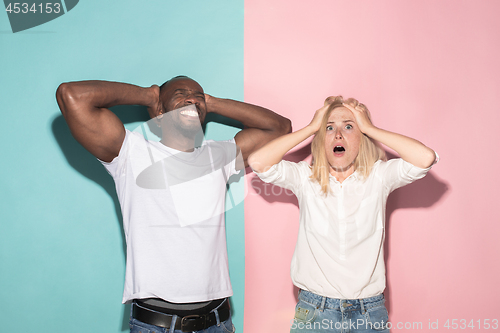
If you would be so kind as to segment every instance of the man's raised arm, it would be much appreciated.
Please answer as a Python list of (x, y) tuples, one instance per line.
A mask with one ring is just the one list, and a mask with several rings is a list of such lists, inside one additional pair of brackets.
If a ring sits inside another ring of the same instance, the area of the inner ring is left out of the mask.
[(156, 117), (161, 109), (159, 101), (159, 89), (156, 85), (146, 88), (124, 83), (101, 81), (81, 81), (61, 84), (57, 89), (56, 96), (59, 107), (75, 139), (94, 156), (105, 162), (110, 162), (118, 155), (125, 136), (124, 126), (117, 116), (107, 108), (117, 105), (141, 105), (146, 106), (151, 117)]
[[(216, 98), (206, 94), (207, 111), (215, 113), (241, 122), (245, 128), (236, 134), (235, 139), (237, 145), (242, 153), (245, 166), (248, 167), (247, 159), (250, 154), (268, 142), (280, 136), (291, 132), (291, 124), (290, 120), (262, 107), (242, 102), (226, 99)], [(237, 166), (238, 170), (244, 166)]]

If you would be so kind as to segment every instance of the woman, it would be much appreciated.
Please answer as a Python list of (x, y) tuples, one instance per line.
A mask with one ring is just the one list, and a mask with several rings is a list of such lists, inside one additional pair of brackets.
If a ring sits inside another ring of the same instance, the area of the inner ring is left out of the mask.
[[(385, 270), (383, 249), (386, 200), (391, 191), (423, 177), (435, 162), (437, 156), (433, 150), (414, 139), (378, 128), (372, 124), (367, 108), (354, 99), (345, 100), (340, 96), (327, 98), (323, 107), (317, 110), (310, 124), (296, 132), (277, 138), (249, 156), (249, 164), (262, 180), (290, 189), (298, 198), (300, 213), (299, 233), (291, 267), (291, 274), (294, 285), (301, 289), (291, 332), (334, 332), (348, 329), (352, 332), (389, 332), (387, 311), (384, 304)], [(291, 149), (314, 134), (312, 149), (313, 160), (312, 167), (305, 162), (295, 163), (281, 160), (283, 156)], [(385, 152), (379, 147), (378, 142), (396, 151), (402, 158), (386, 161)]]

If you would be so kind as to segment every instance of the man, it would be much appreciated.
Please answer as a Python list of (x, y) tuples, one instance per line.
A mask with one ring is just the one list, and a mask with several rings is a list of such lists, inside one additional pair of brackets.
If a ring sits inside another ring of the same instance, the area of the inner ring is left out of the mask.
[[(122, 211), (124, 231), (127, 242), (127, 264), (123, 302), (132, 302), (131, 332), (147, 331), (174, 332), (233, 332), (227, 297), (232, 295), (228, 271), (224, 221), (224, 200), (227, 179), (239, 169), (246, 167), (249, 154), (271, 140), (291, 131), (290, 121), (265, 108), (232, 100), (216, 98), (206, 94), (197, 82), (185, 76), (178, 76), (159, 86), (155, 85), (145, 88), (123, 83), (99, 81), (61, 83), (56, 94), (58, 103), (73, 135), (84, 147), (102, 162), (115, 181)], [(161, 129), (161, 142), (149, 141), (140, 134), (128, 131), (108, 107), (133, 104), (146, 106), (153, 123)], [(197, 138), (206, 116), (209, 111), (241, 122), (245, 126), (230, 142), (207, 142), (196, 148)]]

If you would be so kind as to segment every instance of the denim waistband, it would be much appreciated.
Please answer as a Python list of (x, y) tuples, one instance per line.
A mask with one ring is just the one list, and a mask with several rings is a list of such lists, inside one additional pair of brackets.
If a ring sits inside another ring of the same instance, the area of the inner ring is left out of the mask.
[(385, 302), (384, 295), (382, 294), (375, 296), (367, 298), (361, 299), (342, 299), (330, 298), (323, 296), (321, 296), (305, 290), (300, 290), (299, 295), (299, 299), (312, 305), (320, 309), (333, 309), (342, 311), (361, 310), (364, 312), (367, 309), (378, 306), (383, 305)]

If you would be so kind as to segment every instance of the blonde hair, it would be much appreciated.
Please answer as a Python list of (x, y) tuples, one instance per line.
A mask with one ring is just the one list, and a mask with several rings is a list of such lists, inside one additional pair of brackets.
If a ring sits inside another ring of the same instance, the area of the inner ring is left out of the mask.
[[(322, 120), (322, 124), (315, 136), (312, 142), (311, 149), (313, 158), (311, 179), (318, 182), (321, 186), (322, 192), (326, 195), (330, 190), (329, 181), (330, 171), (330, 166), (326, 156), (325, 147), (326, 126), (329, 118), (335, 108), (342, 107), (344, 103), (350, 106), (362, 108), (368, 115), (371, 121), (370, 113), (364, 104), (359, 103), (356, 99), (352, 98), (344, 100), (342, 96), (329, 96), (324, 103), (331, 103)], [(358, 172), (364, 180), (368, 177), (374, 164), (379, 160), (386, 160), (386, 156), (385, 152), (380, 146), (378, 142), (363, 134), (361, 140), (358, 154), (354, 161), (354, 170)]]

